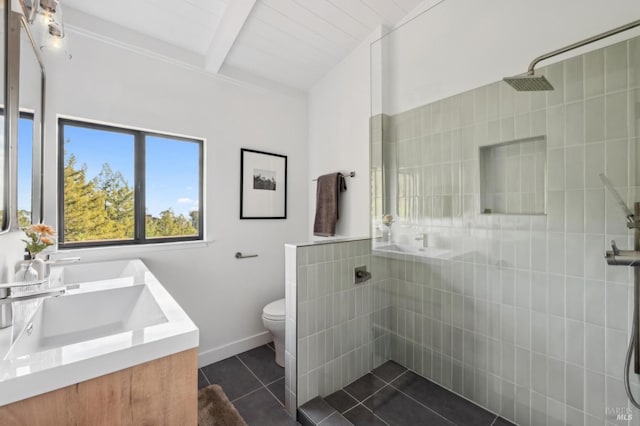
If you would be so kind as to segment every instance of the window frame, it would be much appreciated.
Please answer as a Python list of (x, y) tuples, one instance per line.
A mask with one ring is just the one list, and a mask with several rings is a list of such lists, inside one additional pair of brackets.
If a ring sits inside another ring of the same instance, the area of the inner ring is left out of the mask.
[[(204, 241), (204, 139), (192, 137), (178, 136), (173, 134), (93, 122), (70, 118), (58, 117), (58, 185), (57, 206), (58, 218), (58, 249), (70, 249), (98, 247), (144, 245), (193, 241)], [(88, 129), (126, 134), (134, 136), (134, 180), (133, 184), (134, 194), (134, 237), (130, 240), (110, 240), (79, 242), (64, 242), (64, 167), (65, 162), (64, 135), (64, 129), (66, 125)], [(199, 186), (198, 191), (198, 234), (191, 236), (168, 237), (146, 238), (146, 214), (145, 210), (146, 196), (146, 154), (146, 136), (166, 138), (189, 143), (196, 143), (198, 147)]]

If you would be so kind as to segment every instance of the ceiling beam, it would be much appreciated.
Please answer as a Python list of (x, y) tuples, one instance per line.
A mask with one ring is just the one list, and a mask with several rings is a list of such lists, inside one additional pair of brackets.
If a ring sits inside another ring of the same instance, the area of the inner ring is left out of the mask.
[(240, 33), (252, 10), (257, 0), (230, 0), (207, 52), (205, 60), (205, 67), (207, 71), (218, 73), (222, 66), (236, 39)]

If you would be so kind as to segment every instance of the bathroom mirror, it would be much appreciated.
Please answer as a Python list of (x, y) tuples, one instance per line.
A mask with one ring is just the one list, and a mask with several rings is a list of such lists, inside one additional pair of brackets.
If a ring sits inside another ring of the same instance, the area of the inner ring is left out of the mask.
[(44, 119), (45, 79), (44, 66), (27, 22), (23, 17), (21, 21), (20, 41), (19, 102), (19, 110), (17, 142), (18, 149), (17, 154), (17, 226), (23, 227), (33, 223), (39, 223), (42, 219), (42, 163)]
[(7, 62), (6, 72), (7, 90), (2, 117), (4, 128), (4, 142), (3, 181), (2, 230), (16, 230), (29, 224), (41, 221), (42, 215), (42, 155), (45, 77), (44, 67), (27, 21), (23, 14), (13, 10), (5, 11), (6, 27), (6, 55), (2, 55)]
[[(0, 125), (3, 130), (2, 136), (0, 138), (0, 187), (2, 191), (0, 198), (0, 232), (5, 232), (8, 227), (8, 209), (7, 209), (9, 198), (8, 178), (9, 164), (9, 151), (8, 144), (5, 143), (5, 125), (4, 114), (0, 114)], [(7, 31), (7, 19), (8, 11), (5, 0), (0, 0), (0, 18), (1, 22), (0, 29), (0, 51), (2, 51), (0, 69), (0, 98), (3, 106), (6, 104), (5, 93), (5, 63), (6, 59), (5, 48), (5, 42)]]

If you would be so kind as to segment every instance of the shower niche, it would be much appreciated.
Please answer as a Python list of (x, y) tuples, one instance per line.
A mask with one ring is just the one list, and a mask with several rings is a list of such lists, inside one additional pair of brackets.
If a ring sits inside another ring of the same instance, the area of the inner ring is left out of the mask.
[(538, 136), (485, 146), (480, 146), (479, 151), (480, 175), (480, 192), (481, 214), (545, 214), (546, 174), (546, 137)]

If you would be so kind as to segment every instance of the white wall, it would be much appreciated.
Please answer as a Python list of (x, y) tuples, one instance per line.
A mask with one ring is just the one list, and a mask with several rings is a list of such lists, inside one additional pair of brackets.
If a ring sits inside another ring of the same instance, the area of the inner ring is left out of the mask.
[[(471, 0), (445, 0), (392, 33), (386, 40), (389, 44), (390, 77), (388, 81), (391, 98), (385, 112), (393, 114), (500, 80), (504, 77), (524, 73), (535, 57), (630, 22), (640, 17), (640, 2), (633, 0), (618, 0), (611, 2), (600, 0), (540, 0), (535, 2), (504, 0), (475, 1)], [(426, 9), (434, 5), (434, 0), (427, 0), (415, 10)], [(547, 65), (554, 61), (548, 60), (539, 65)], [(572, 56), (580, 52), (573, 51)]]
[[(262, 306), (284, 296), (284, 243), (305, 239), (307, 226), (307, 118), (305, 97), (281, 94), (232, 82), (156, 57), (69, 31), (72, 60), (49, 57), (47, 61), (48, 85), (45, 185), (45, 222), (56, 223), (57, 114), (117, 124), (206, 138), (205, 149), (205, 221), (206, 239), (216, 241), (189, 249), (185, 246), (172, 249), (96, 249), (79, 251), (83, 260), (128, 257), (141, 257), (200, 329), (200, 363), (204, 365), (269, 340), (261, 321)], [(239, 195), (240, 151), (242, 147), (288, 155), (288, 220), (239, 220)], [(9, 236), (0, 240), (2, 254), (22, 254), (20, 242), (7, 243), (16, 236)], [(258, 253), (258, 259), (235, 260), (235, 251)]]
[[(356, 237), (369, 235), (369, 145), (370, 83), (369, 44), (375, 37), (364, 42), (310, 90), (308, 107), (303, 97), (282, 95), (225, 81), (163, 60), (69, 31), (70, 47), (74, 56), (73, 61), (57, 60), (48, 62), (49, 92), (45, 182), (46, 221), (55, 224), (56, 158), (55, 113), (207, 138), (207, 238), (216, 242), (190, 250), (132, 251), (96, 250), (83, 253), (83, 259), (129, 256), (141, 256), (201, 329), (201, 352), (207, 353), (207, 362), (233, 352), (242, 345), (216, 351), (222, 347), (263, 332), (259, 311), (265, 303), (284, 294), (284, 243), (311, 237), (315, 207), (315, 176), (335, 171), (356, 171), (357, 177), (348, 181), (349, 189), (343, 196), (337, 237)], [(640, 3), (633, 0), (617, 0), (614, 8), (604, 0), (539, 1), (534, 7), (528, 2), (447, 0), (395, 33), (401, 49), (393, 49), (403, 70), (395, 75), (392, 108), (396, 112), (509, 75), (523, 72), (533, 56), (640, 17)], [(248, 147), (289, 155), (288, 219), (283, 221), (239, 221), (239, 148)], [(7, 268), (23, 256), (18, 234), (0, 236), (1, 276), (6, 277)], [(232, 258), (237, 250), (257, 252), (261, 257), (241, 262)], [(447, 63), (446, 73), (438, 72), (439, 63)]]
[[(369, 232), (369, 188), (368, 184), (369, 124), (373, 99), (374, 114), (381, 112), (393, 114), (514, 75), (525, 72), (531, 60), (536, 56), (640, 18), (640, 2), (633, 0), (618, 0), (613, 8), (610, 2), (595, 0), (539, 1), (533, 7), (530, 2), (506, 0), (475, 1), (469, 0), (426, 0), (403, 20), (404, 24), (382, 40), (385, 44), (381, 52), (380, 36), (384, 29), (377, 30), (309, 91), (309, 217), (308, 234), (311, 239), (324, 239), (312, 235), (315, 210), (315, 178), (319, 175), (335, 171), (356, 171), (358, 177), (348, 180), (349, 190), (342, 195), (336, 238), (368, 236)], [(370, 45), (373, 41), (375, 80), (371, 81)], [(375, 77), (382, 72), (382, 84)]]
[(25, 237), (22, 232), (9, 232), (0, 235), (0, 282), (9, 282), (13, 281), (14, 273), (14, 268), (17, 262), (23, 260), (24, 250), (24, 244), (21, 239)]
[(313, 236), (313, 227), (316, 203), (316, 182), (311, 181), (320, 175), (338, 171), (345, 172), (356, 171), (356, 177), (347, 179), (347, 191), (340, 196), (340, 218), (337, 224), (336, 238), (354, 238), (369, 236), (369, 118), (371, 113), (370, 98), (370, 43), (381, 35), (379, 29), (363, 42), (345, 59), (335, 67), (323, 78), (313, 86), (309, 93), (309, 127), (308, 131), (309, 149), (309, 225), (308, 232), (311, 239), (328, 239)]

